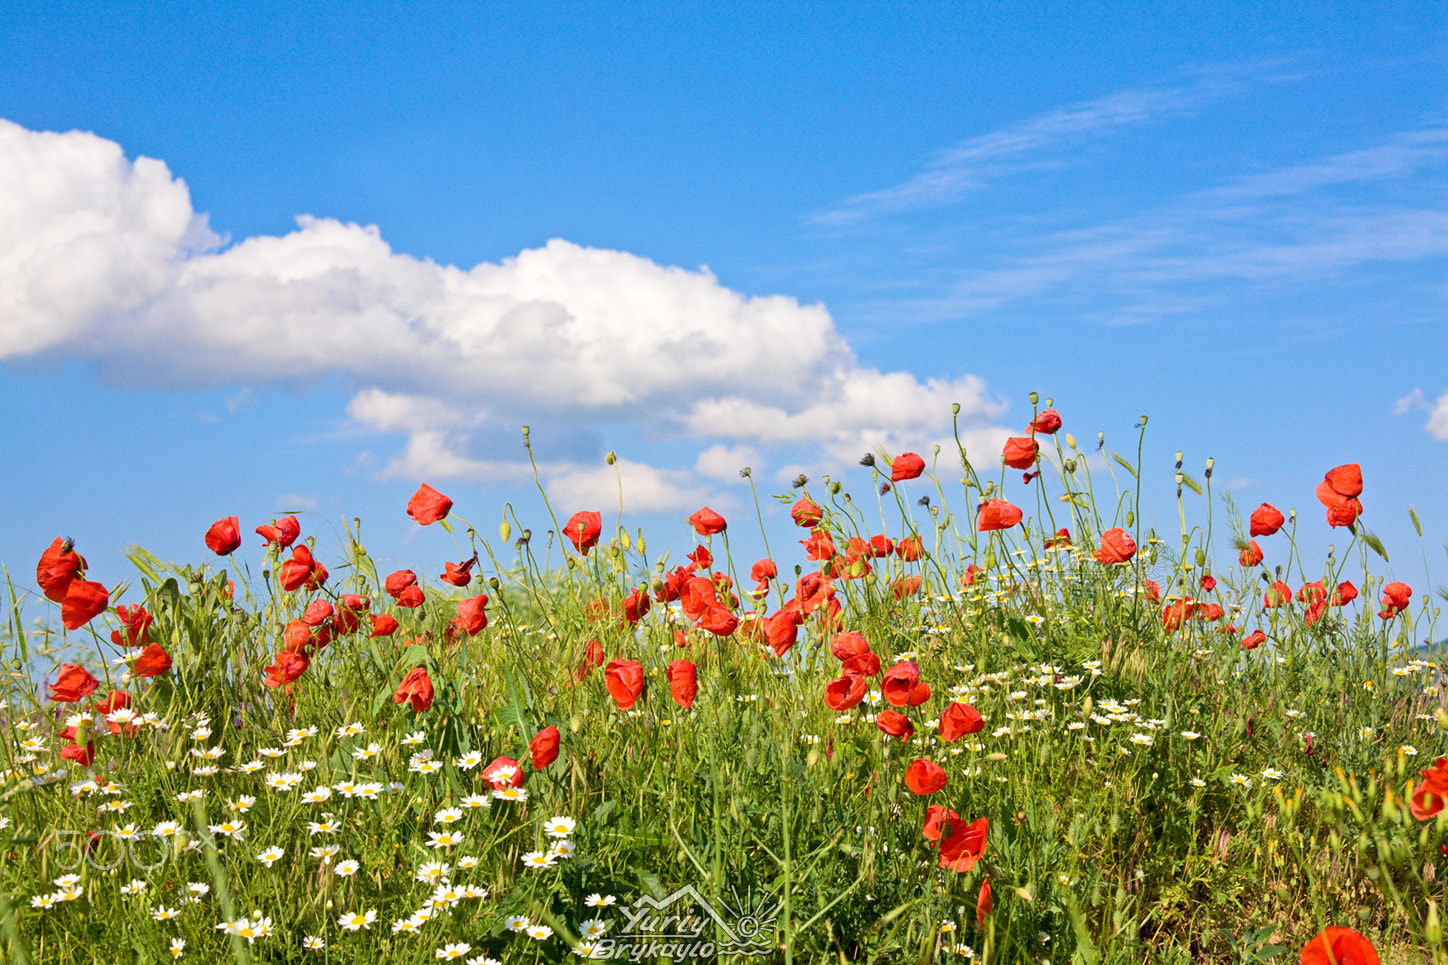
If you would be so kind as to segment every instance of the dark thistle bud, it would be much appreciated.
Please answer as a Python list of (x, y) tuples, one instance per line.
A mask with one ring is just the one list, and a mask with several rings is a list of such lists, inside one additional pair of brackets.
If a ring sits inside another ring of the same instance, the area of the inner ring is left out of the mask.
[(866, 467), (874, 467), (876, 464), (875, 456), (871, 453), (866, 453), (859, 461), (859, 465)]
[(923, 506), (929, 507), (930, 503), (930, 499), (928, 495), (924, 495), (917, 500), (917, 504)]
[(889, 493), (892, 488), (891, 484), (886, 480), (879, 485), (879, 493), (882, 495)]
[(792, 488), (797, 489), (801, 489), (808, 484), (809, 479), (806, 474), (801, 473), (792, 481)]

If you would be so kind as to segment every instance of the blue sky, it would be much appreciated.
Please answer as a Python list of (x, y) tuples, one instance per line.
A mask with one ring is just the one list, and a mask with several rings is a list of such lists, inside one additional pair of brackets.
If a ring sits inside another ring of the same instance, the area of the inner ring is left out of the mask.
[(926, 453), (949, 437), (950, 403), (960, 402), (970, 456), (985, 466), (1029, 418), (1028, 392), (1050, 396), (1083, 446), (1134, 451), (1136, 417), (1148, 413), (1146, 496), (1157, 528), (1174, 533), (1173, 452), (1198, 476), (1207, 456), (1246, 511), (1264, 501), (1303, 512), (1300, 538), (1313, 559), (1347, 536), (1329, 532), (1311, 489), (1333, 465), (1362, 462), (1367, 525), (1387, 542), (1396, 574), (1423, 589), (1421, 554), (1406, 508), (1416, 505), (1435, 574), (1448, 533), (1448, 52), (1442, 3), (1347, 5), (1213, 2), (1024, 12), (1015, 5), (872, 5), (846, 12), (819, 5), (468, 4), (398, 5), (10, 3), (0, 13), (0, 388), (12, 461), (1, 491), (0, 558), (22, 582), (54, 535), (73, 536), (103, 583), (130, 575), (120, 551), (135, 542), (178, 562), (207, 558), (200, 536), (216, 517), (237, 514), (247, 530), (289, 508), (327, 545), (344, 517), (361, 516), (372, 553), (429, 571), (458, 556), (446, 533), (419, 530), (401, 511), (420, 480), (453, 496), (459, 513), (491, 534), (506, 500), (544, 529), (517, 429), (526, 423), (559, 513), (617, 506), (606, 450), (622, 457), (626, 525), (643, 526), (654, 546), (685, 545), (683, 517), (705, 502), (738, 521), (736, 545), (753, 556), (739, 466), (751, 465), (765, 495), (802, 471), (869, 487), (856, 459), (874, 445)]

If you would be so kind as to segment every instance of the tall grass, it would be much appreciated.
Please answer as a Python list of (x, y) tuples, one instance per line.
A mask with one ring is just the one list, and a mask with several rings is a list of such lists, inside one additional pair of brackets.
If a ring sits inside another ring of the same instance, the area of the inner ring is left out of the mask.
[[(797, 544), (817, 534), (770, 532), (779, 577), (754, 594), (749, 564), (728, 554), (728, 530), (700, 540), (714, 560), (698, 570), (739, 625), (728, 637), (704, 631), (664, 592), (672, 566), (649, 556), (645, 537), (615, 526), (584, 556), (554, 516), (525, 525), (507, 507), (498, 540), (453, 515), (443, 522), (487, 574), (458, 589), (424, 575), (421, 606), (397, 606), (354, 528), (340, 547), (311, 546), (333, 571), (319, 589), (282, 590), (283, 550), (271, 545), (256, 579), (242, 579), (240, 558), (178, 568), (137, 549), (127, 597), (155, 617), (149, 633), (174, 659), (165, 675), (132, 679), (101, 615), (76, 634), (38, 639), (20, 619), (31, 589), (11, 585), (0, 848), (0, 940), (15, 962), (293, 961), (565, 961), (590, 951), (589, 929), (616, 938), (631, 902), (691, 885), (737, 919), (760, 922), (765, 961), (1214, 962), (1288, 958), (1325, 925), (1349, 925), (1371, 938), (1386, 961), (1444, 961), (1439, 922), (1448, 810), (1418, 821), (1406, 804), (1448, 730), (1435, 664), (1419, 657), (1417, 640), (1433, 638), (1438, 610), (1426, 592), (1387, 620), (1376, 614), (1388, 552), (1356, 523), (1341, 557), (1305, 562), (1296, 554), (1292, 528), (1327, 524), (1302, 518), (1263, 540), (1263, 564), (1239, 564), (1246, 527), (1229, 496), (1175, 468), (1183, 533), (1142, 530), (1139, 456), (1085, 454), (1069, 436), (1040, 433), (1042, 476), (1024, 484), (989, 457), (937, 453), (924, 475), (891, 485), (884, 453), (848, 477), (777, 494), (784, 504), (813, 500), (838, 553), (811, 561)], [(266, 687), (263, 675), (310, 604), (354, 593), (400, 622), (393, 636), (369, 637), (370, 621), (311, 652), (309, 669), (290, 686)], [(825, 686), (843, 672), (830, 644), (843, 631), (861, 633), (884, 667), (912, 661), (931, 696), (915, 706), (889, 707), (874, 675), (864, 702), (843, 711), (825, 705)], [(921, 833), (931, 804), (990, 824), (981, 858), (967, 872), (941, 867), (939, 845)], [(84, 664), (102, 683), (81, 703), (57, 704), (27, 669), (41, 657)], [(838, 607), (810, 606), (792, 647), (770, 646), (769, 622), (823, 571)], [(623, 711), (588, 649), (642, 666), (644, 696)], [(1296, 588), (1317, 578), (1358, 588), (1358, 601), (1313, 615)], [(1016, 527), (979, 533), (979, 504), (1012, 491), (1028, 514)], [(957, 700), (979, 709), (985, 729), (947, 743), (935, 730), (942, 711)], [(697, 665), (698, 697), (687, 710), (672, 700), (668, 665), (681, 658)], [(911, 793), (904, 773), (919, 758), (941, 764), (949, 784), (929, 796)], [(1105, 532), (1119, 528), (1139, 547), (1128, 562), (1106, 565), (1092, 558)], [(454, 625), (459, 599), (488, 594), (488, 627), (472, 635)], [(421, 712), (396, 699), (400, 682), (421, 666), (435, 691)], [(909, 562), (849, 542), (919, 537), (925, 554)], [(500, 755), (519, 762), (522, 790), (494, 792), (484, 775)], [(561, 734), (560, 756), (535, 772), (529, 742), (548, 726)], [(82, 713), (113, 689), (128, 693), (134, 717)], [(914, 723), (909, 740), (882, 734), (876, 715), (890, 708)], [(624, 600), (642, 587), (656, 602), (632, 624)], [(1281, 578), (1295, 597), (1268, 609), (1263, 596)], [(95, 742), (88, 767), (58, 753)], [(925, 531), (913, 530), (911, 503), (928, 506)], [(988, 877), (994, 906), (978, 917), (977, 900)], [(1186, 527), (1191, 500), (1211, 522)], [(1240, 643), (1260, 627), (1267, 642), (1249, 651)], [(1188, 597), (1203, 605), (1174, 621)]]

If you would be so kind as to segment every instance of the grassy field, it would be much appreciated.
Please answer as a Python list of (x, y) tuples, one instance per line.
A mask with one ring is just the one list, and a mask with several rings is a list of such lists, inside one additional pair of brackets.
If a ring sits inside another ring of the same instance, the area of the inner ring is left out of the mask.
[[(1448, 778), (1437, 652), (1420, 654), (1438, 613), (1427, 576), (1391, 580), (1387, 552), (1357, 519), (1371, 492), (1349, 466), (1328, 470), (1309, 513), (1242, 512), (1202, 474), (1175, 470), (1183, 533), (1159, 534), (1141, 527), (1140, 458), (1081, 451), (1048, 408), (1002, 453), (871, 454), (847, 481), (803, 480), (779, 495), (799, 529), (763, 533), (772, 553), (760, 562), (730, 557), (728, 535), (763, 521), (696, 512), (691, 558), (658, 561), (640, 534), (583, 506), (472, 526), (426, 485), (407, 506), (419, 524), (449, 527), (460, 556), (420, 572), (380, 573), (353, 530), (323, 545), (293, 521), (220, 521), (204, 536), (217, 561), (179, 568), (134, 549), (135, 578), (122, 589), (91, 582), (69, 542), (38, 548), (37, 582), (12, 577), (0, 846), (0, 943), (15, 962), (560, 962), (591, 956), (646, 961), (1188, 963), (1338, 960), (1444, 962), (1439, 905), (1448, 868)], [(1335, 525), (1343, 536), (1334, 559), (1302, 560), (1293, 534)], [(268, 548), (253, 574), (237, 548), (256, 522)], [(1323, 945), (1304, 947), (1330, 925), (1364, 935)], [(21, 618), (50, 606), (44, 633)]]

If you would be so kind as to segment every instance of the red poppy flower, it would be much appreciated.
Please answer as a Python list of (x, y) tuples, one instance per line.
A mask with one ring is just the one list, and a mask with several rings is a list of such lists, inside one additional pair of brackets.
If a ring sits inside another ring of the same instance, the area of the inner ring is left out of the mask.
[(690, 560), (691, 564), (687, 569), (698, 572), (707, 572), (713, 563), (713, 555), (706, 546), (699, 545), (685, 557)]
[(1412, 792), (1410, 803), (1410, 811), (1417, 820), (1428, 820), (1434, 818), (1448, 803), (1448, 758), (1438, 757), (1431, 768), (1421, 772), (1424, 779)]
[(416, 573), (408, 569), (391, 572), (384, 580), (384, 590), (395, 599), (407, 588), (417, 583)]
[(727, 524), (723, 517), (706, 505), (690, 516), (688, 520), (700, 536), (711, 536), (726, 530)]
[(575, 673), (575, 678), (579, 680), (586, 679), (592, 672), (595, 667), (604, 665), (604, 656), (602, 646), (598, 640), (590, 640), (585, 646), (583, 655), (579, 666)]
[(907, 706), (918, 706), (930, 698), (930, 687), (919, 680), (919, 669), (915, 663), (908, 661), (901, 661), (885, 672), (882, 683), (882, 692), (887, 702), (896, 707)]
[(1164, 629), (1168, 634), (1173, 633), (1181, 627), (1186, 619), (1194, 612), (1195, 602), (1189, 598), (1168, 603), (1163, 609), (1161, 620)]
[(1240, 646), (1245, 650), (1252, 650), (1256, 648), (1266, 641), (1266, 634), (1260, 629), (1255, 631), (1241, 641)]
[(1048, 550), (1069, 547), (1073, 545), (1072, 539), (1069, 530), (1063, 527), (1059, 529), (1053, 538), (1049, 538), (1044, 541), (1044, 548)]
[(1310, 940), (1301, 950), (1300, 965), (1380, 965), (1380, 960), (1375, 948), (1365, 936), (1351, 929), (1337, 926), (1330, 926)]
[(1284, 582), (1278, 579), (1264, 592), (1264, 608), (1274, 608), (1289, 604), (1293, 598), (1292, 589)]
[(851, 657), (842, 663), (842, 672), (846, 674), (854, 674), (864, 677), (875, 677), (881, 673), (881, 662), (877, 653), (867, 652)]
[(794, 598), (802, 615), (807, 616), (817, 608), (833, 600), (834, 590), (831, 581), (817, 573), (806, 573), (796, 582)]
[(1249, 542), (1247, 547), (1241, 550), (1239, 554), (1239, 563), (1244, 567), (1252, 567), (1261, 563), (1264, 557), (1263, 551), (1257, 543), (1255, 539)]
[(309, 668), (309, 658), (304, 652), (291, 652), (284, 650), (275, 655), (273, 662), (265, 667), (263, 682), (265, 686), (273, 688), (294, 682)]
[(1212, 592), (1217, 584), (1216, 578), (1209, 573), (1203, 576), (1200, 583), (1201, 590), (1204, 592)]
[(799, 541), (801, 545), (805, 547), (806, 559), (811, 561), (828, 560), (836, 555), (837, 550), (834, 541), (828, 532), (822, 529), (816, 529), (811, 532), (810, 537), (806, 540)]
[(57, 537), (41, 556), (37, 564), (36, 579), (46, 597), (54, 602), (63, 602), (71, 582), (81, 578), (86, 565), (84, 558), (74, 552), (72, 542)]
[(1033, 438), (1025, 437), (1012, 437), (1007, 440), (1003, 450), (1002, 457), (1003, 464), (1014, 469), (1029, 470), (1034, 466), (1037, 456), (1039, 446)]
[(853, 674), (847, 674), (828, 683), (825, 689), (825, 702), (832, 710), (843, 711), (858, 705), (867, 693), (867, 685), (864, 677)]
[(453, 504), (452, 500), (438, 492), (424, 482), (407, 503), (407, 514), (421, 525), (428, 525), (444, 518), (449, 514)]
[(666, 674), (674, 701), (685, 710), (690, 709), (697, 696), (697, 668), (693, 663), (687, 660), (680, 659), (670, 662)]
[(1104, 565), (1118, 564), (1127, 562), (1136, 554), (1137, 546), (1129, 533), (1119, 527), (1108, 530), (1102, 534), (1100, 548), (1092, 555), (1096, 560)]
[(904, 780), (908, 789), (917, 796), (929, 795), (944, 788), (948, 782), (946, 772), (938, 763), (925, 759), (916, 759), (906, 769)]
[(899, 736), (902, 744), (908, 741), (914, 732), (914, 726), (908, 718), (894, 710), (886, 709), (876, 716), (877, 729), (892, 737)]
[(876, 558), (882, 558), (891, 554), (894, 550), (895, 546), (893, 541), (889, 537), (882, 534), (869, 537), (868, 544), (870, 555)]
[(977, 531), (984, 532), (1009, 529), (1019, 523), (1023, 516), (1022, 510), (1005, 500), (989, 499), (980, 503), (977, 525)]
[(853, 657), (870, 651), (870, 644), (859, 632), (850, 631), (837, 634), (831, 641), (830, 647), (832, 655), (843, 662)]
[(1337, 606), (1343, 606), (1360, 596), (1354, 584), (1349, 581), (1343, 581), (1336, 588), (1332, 595), (1331, 600), (1332, 605)]
[(960, 873), (967, 873), (973, 869), (983, 853), (988, 833), (988, 819), (983, 817), (967, 825), (957, 819), (950, 824), (952, 834), (941, 838), (939, 866)]
[(445, 572), (438, 577), (441, 581), (457, 587), (465, 587), (472, 582), (473, 576), (471, 571), (473, 566), (479, 561), (475, 554), (471, 559), (459, 564), (445, 561)]
[(522, 787), (525, 779), (522, 769), (514, 759), (499, 755), (482, 770), (483, 779), (492, 790), (501, 790), (508, 787)]
[(389, 614), (370, 615), (372, 630), (368, 638), (390, 637), (399, 627), (399, 622), (395, 617)]
[(66, 745), (61, 751), (61, 758), (72, 760), (81, 767), (88, 767), (93, 762), (95, 755), (95, 748), (94, 741), (88, 740), (84, 748), (73, 742)]
[(427, 710), (431, 707), (434, 697), (434, 688), (426, 669), (422, 667), (414, 667), (404, 678), (394, 694), (394, 701), (400, 704), (405, 702), (409, 703), (413, 711), (419, 713)]
[(230, 554), (240, 546), (241, 540), (238, 517), (232, 516), (217, 520), (212, 524), (205, 535), (205, 543), (216, 555), (223, 556)]
[(1144, 581), (1143, 588), (1145, 591), (1147, 601), (1154, 605), (1161, 602), (1161, 590), (1159, 585), (1155, 580), (1148, 579)]
[(149, 628), (154, 619), (143, 607), (136, 605), (129, 608), (125, 605), (118, 605), (114, 610), (122, 625), (122, 630), (112, 631), (111, 642), (118, 647), (143, 647), (150, 642)]
[(172, 664), (172, 659), (168, 652), (157, 643), (151, 643), (143, 649), (136, 660), (132, 665), (130, 672), (133, 677), (152, 677), (161, 675), (167, 672)]
[(778, 574), (777, 565), (773, 560), (766, 558), (754, 563), (751, 569), (750, 579), (759, 584), (765, 584), (769, 581), (777, 578)]
[(425, 601), (425, 595), (421, 587), (415, 583), (406, 587), (397, 595), (396, 600), (397, 605), (406, 608), (414, 608), (422, 605)]
[(573, 544), (580, 555), (587, 556), (589, 550), (596, 545), (601, 534), (601, 513), (585, 511), (576, 513), (567, 521), (564, 534)]
[[(116, 710), (130, 707), (132, 703), (130, 695), (126, 691), (110, 690), (104, 700), (92, 703), (92, 710), (96, 713), (103, 716)], [(73, 732), (68, 739), (74, 739)]]
[(983, 569), (972, 563), (967, 568), (961, 578), (960, 583), (963, 588), (968, 588), (974, 586), (977, 578), (980, 573), (984, 572)]
[(65, 664), (60, 669), (55, 683), (49, 685), (51, 692), (48, 696), (50, 700), (63, 703), (76, 703), (93, 693), (99, 685), (99, 681), (78, 664)]
[(922, 833), (927, 840), (934, 841), (939, 841), (943, 832), (948, 832), (954, 822), (959, 820), (959, 814), (941, 805), (928, 805), (926, 819), (922, 828)]
[(921, 540), (918, 536), (912, 535), (900, 540), (895, 547), (895, 555), (903, 562), (915, 562), (924, 558), (925, 554)]
[(906, 452), (892, 460), (890, 482), (898, 482), (917, 478), (923, 473), (925, 466), (923, 458), (914, 452)]
[(992, 894), (990, 880), (988, 876), (983, 879), (979, 893), (976, 908), (978, 926), (983, 927), (986, 918), (993, 908)]
[(808, 496), (804, 496), (793, 504), (791, 508), (791, 518), (798, 527), (809, 529), (815, 528), (823, 518), (823, 509)]
[(920, 589), (922, 582), (922, 576), (915, 575), (898, 579), (892, 584), (892, 593), (897, 601), (917, 593)]
[(728, 608), (721, 604), (714, 604), (708, 608), (702, 618), (696, 622), (698, 627), (716, 636), (725, 637), (731, 635), (738, 627), (738, 619)]
[(316, 563), (310, 550), (305, 544), (293, 546), (291, 559), (283, 562), (280, 568), (279, 576), (283, 589), (289, 592), (297, 590), (312, 579)]
[(634, 661), (616, 659), (609, 662), (604, 669), (607, 689), (620, 710), (627, 710), (633, 707), (645, 690), (645, 681), (641, 665)]
[(625, 599), (623, 607), (623, 622), (627, 624), (636, 624), (649, 610), (651, 606), (651, 600), (645, 586), (631, 591)]
[(1264, 502), (1251, 514), (1249, 535), (1253, 537), (1275, 535), (1285, 523), (1285, 516), (1278, 510), (1269, 504)]
[(300, 525), (296, 515), (290, 515), (257, 527), (255, 532), (263, 538), (268, 544), (275, 544), (280, 548), (287, 548), (300, 536)]
[(77, 579), (70, 582), (62, 603), (62, 622), (66, 629), (74, 630), (84, 625), (107, 608), (109, 600), (108, 590), (99, 582)]
[(1051, 407), (1041, 411), (1031, 423), (1026, 427), (1026, 431), (1047, 434), (1054, 434), (1062, 427), (1062, 419), (1058, 412)]
[(334, 608), (328, 600), (316, 600), (307, 606), (301, 618), (301, 622), (310, 627), (319, 627), (334, 614)]
[(775, 655), (781, 657), (791, 649), (797, 641), (800, 614), (797, 609), (785, 608), (760, 620), (760, 625), (764, 632), (765, 638)]
[(1331, 527), (1351, 526), (1364, 510), (1358, 497), (1364, 488), (1359, 464), (1355, 463), (1337, 467), (1327, 473), (1323, 482), (1316, 487), (1316, 495), (1326, 508), (1327, 521)]
[(542, 771), (558, 758), (561, 736), (556, 726), (548, 726), (539, 732), (529, 743), (529, 748), (532, 759), (532, 767), (534, 771)]
[(1412, 591), (1408, 584), (1400, 582), (1387, 583), (1383, 588), (1382, 605), (1384, 610), (1389, 611), (1394, 615), (1405, 610), (1411, 605)]
[(979, 732), (984, 728), (984, 718), (970, 703), (954, 702), (941, 713), (937, 734), (944, 742), (952, 742), (963, 736)]
[(488, 621), (485, 608), (490, 600), (484, 593), (479, 595), (459, 601), (457, 605), (457, 618), (461, 629), (471, 636), (486, 628)]
[(655, 584), (655, 597), (659, 603), (666, 603), (680, 599), (683, 586), (692, 578), (690, 569), (679, 565), (667, 573), (662, 581)]

